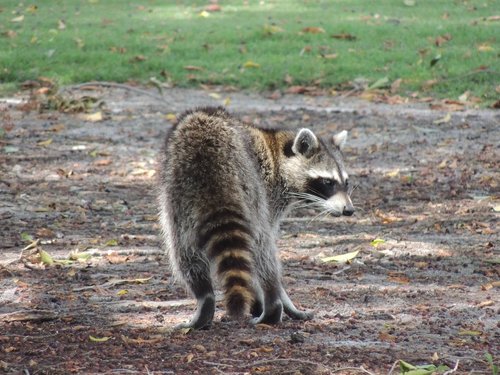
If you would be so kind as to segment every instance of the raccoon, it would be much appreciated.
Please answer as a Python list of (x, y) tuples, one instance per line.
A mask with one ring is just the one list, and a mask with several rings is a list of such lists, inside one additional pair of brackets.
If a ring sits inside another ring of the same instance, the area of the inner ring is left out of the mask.
[(158, 177), (160, 222), (167, 253), (173, 274), (184, 282), (197, 300), (196, 310), (191, 320), (178, 326), (199, 329), (210, 326), (215, 313), (215, 302), (213, 273), (217, 276), (224, 293), (225, 308), (230, 317), (239, 320), (250, 312), (254, 323), (276, 324), (281, 321), (283, 311), (293, 319), (311, 319), (313, 314), (296, 308), (282, 285), (281, 269), (276, 242), (280, 221), (295, 203), (305, 201), (336, 216), (353, 214), (354, 210), (349, 194), (348, 177), (344, 165), (341, 150), (346, 141), (347, 132), (343, 131), (329, 139), (322, 139), (306, 128), (296, 131), (259, 128), (242, 122), (221, 108), (200, 108), (183, 114), (168, 135), (160, 155)]

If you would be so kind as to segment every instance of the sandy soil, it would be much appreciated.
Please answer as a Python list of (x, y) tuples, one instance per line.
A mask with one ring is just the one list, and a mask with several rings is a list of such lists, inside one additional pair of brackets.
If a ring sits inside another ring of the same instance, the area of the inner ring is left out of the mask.
[[(399, 359), (415, 365), (447, 365), (456, 374), (493, 374), (484, 354), (489, 353), (498, 364), (500, 357), (500, 257), (498, 245), (500, 198), (500, 112), (488, 110), (430, 110), (428, 104), (387, 105), (347, 98), (288, 96), (271, 99), (252, 94), (172, 89), (164, 92), (165, 102), (134, 92), (110, 88), (81, 93), (103, 99), (102, 120), (95, 116), (29, 111), (10, 100), (0, 100), (0, 117), (3, 129), (0, 146), (0, 369), (6, 373), (41, 374), (172, 374), (377, 374), (400, 373)], [(346, 159), (352, 181), (359, 185), (352, 196), (358, 210), (352, 218), (315, 218), (315, 212), (295, 211), (283, 224), (279, 244), (284, 265), (284, 279), (291, 298), (301, 307), (315, 312), (315, 319), (304, 323), (285, 319), (278, 327), (244, 325), (225, 320), (220, 305), (212, 329), (198, 332), (172, 331), (171, 326), (189, 319), (195, 305), (189, 295), (171, 279), (160, 245), (153, 184), (156, 152), (175, 114), (189, 107), (225, 103), (233, 113), (262, 126), (309, 127), (320, 133), (350, 130)], [(67, 259), (71, 252), (86, 252), (91, 256), (50, 266), (40, 263), (40, 248), (56, 259)], [(360, 250), (350, 263), (322, 263), (321, 258)], [(38, 238), (37, 248), (21, 250)]]

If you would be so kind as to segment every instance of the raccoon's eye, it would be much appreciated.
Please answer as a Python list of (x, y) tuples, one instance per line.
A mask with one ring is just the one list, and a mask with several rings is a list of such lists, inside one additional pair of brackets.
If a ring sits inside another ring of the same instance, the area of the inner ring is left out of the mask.
[(323, 178), (321, 182), (322, 182), (322, 184), (330, 187), (335, 185), (335, 181), (332, 179), (327, 178)]

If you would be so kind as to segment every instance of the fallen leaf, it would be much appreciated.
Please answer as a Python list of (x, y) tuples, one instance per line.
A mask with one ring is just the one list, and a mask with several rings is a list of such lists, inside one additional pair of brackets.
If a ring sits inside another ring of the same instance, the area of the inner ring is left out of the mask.
[(95, 342), (104, 342), (108, 341), (111, 337), (95, 337), (91, 335), (89, 335), (89, 337), (90, 341)]
[(461, 336), (478, 336), (482, 335), (482, 333), (481, 331), (473, 330), (469, 330), (461, 329), (458, 334)]
[(58, 19), (58, 28), (59, 30), (63, 30), (66, 29), (66, 25), (64, 21), (60, 19), (59, 21)]
[(193, 358), (194, 358), (194, 354), (193, 353), (189, 353), (186, 357), (186, 362), (188, 363), (192, 362)]
[(210, 17), (210, 13), (205, 10), (204, 10), (197, 15), (202, 18), (206, 18)]
[(342, 33), (338, 34), (335, 34), (331, 36), (332, 38), (344, 40), (352, 41), (357, 39), (357, 37), (351, 34), (347, 33)]
[(442, 57), (441, 54), (436, 54), (434, 58), (433, 57), (431, 61), (430, 62), (430, 66), (433, 67), (436, 63), (440, 61), (441, 57)]
[(445, 43), (451, 40), (452, 38), (450, 34), (446, 34), (439, 36), (435, 38), (434, 44), (438, 47), (442, 46)]
[(487, 301), (483, 301), (478, 304), (477, 303), (477, 307), (481, 308), (494, 305), (494, 301), (490, 300), (485, 300)]
[(322, 55), (320, 56), (326, 59), (335, 59), (339, 56), (338, 55), (337, 53), (331, 53), (333, 54), (328, 54)]
[(319, 27), (306, 27), (302, 29), (302, 32), (306, 33), (315, 34), (325, 33), (325, 31), (323, 28)]
[(105, 246), (110, 246), (108, 247), (114, 246), (118, 246), (118, 241), (115, 239), (111, 239), (107, 241), (104, 245)]
[(486, 18), (486, 21), (500, 21), (500, 15), (496, 15), (494, 16), (490, 16)]
[(177, 120), (177, 116), (173, 113), (169, 113), (165, 115), (165, 118), (170, 121), (172, 122), (176, 122)]
[(370, 242), (370, 245), (376, 248), (379, 247), (377, 246), (386, 242), (385, 240), (378, 238), (374, 239), (374, 240)]
[(368, 88), (368, 90), (371, 90), (380, 88), (385, 86), (389, 83), (389, 79), (386, 75), (386, 77), (381, 78), (376, 81), (371, 85)]
[(263, 30), (265, 35), (272, 35), (277, 33), (281, 33), (285, 31), (280, 27), (275, 25), (271, 25), (265, 24)]
[(127, 262), (129, 259), (129, 257), (125, 255), (119, 255), (118, 253), (114, 252), (111, 253), (106, 255), (105, 257), (111, 265), (112, 264), (118, 264)]
[(1, 34), (9, 38), (14, 38), (18, 35), (17, 34), (14, 30), (8, 30), (4, 32)]
[(253, 61), (250, 60), (246, 62), (243, 64), (244, 69), (245, 68), (260, 68), (260, 64), (257, 63)]
[(43, 147), (45, 147), (51, 144), (53, 140), (51, 139), (53, 138), (50, 138), (44, 141), (37, 142), (37, 145)]
[(80, 117), (82, 120), (92, 122), (98, 122), (103, 121), (104, 118), (102, 113), (103, 112), (99, 111), (91, 114), (81, 114)]
[(222, 11), (222, 9), (220, 5), (213, 3), (214, 4), (210, 4), (206, 6), (205, 6), (204, 10), (208, 12), (217, 12)]
[(398, 176), (400, 173), (400, 172), (399, 168), (397, 168), (391, 171), (386, 172), (385, 175), (385, 176), (393, 178)]
[(396, 342), (397, 340), (396, 336), (390, 334), (384, 331), (380, 331), (382, 332), (379, 332), (378, 336), (381, 341), (388, 342)]
[(12, 19), (11, 18), (11, 22), (18, 23), (23, 22), (24, 20), (24, 15), (21, 15), (19, 16)]
[(405, 275), (398, 272), (389, 272), (387, 279), (388, 281), (400, 283), (402, 284), (406, 284), (410, 282), (410, 281), (409, 277)]
[(403, 1), (404, 5), (405, 5), (409, 7), (412, 7), (416, 5), (416, 0), (405, 0)]
[(204, 68), (196, 66), (188, 65), (189, 66), (184, 66), (184, 69), (190, 71), (203, 71), (204, 69)]
[(96, 166), (107, 166), (113, 163), (112, 159), (101, 159), (94, 161), (92, 164)]
[(31, 13), (35, 13), (38, 9), (38, 6), (36, 5), (31, 5), (27, 7), (26, 10), (27, 11)]
[(323, 258), (320, 260), (325, 263), (328, 262), (344, 263), (349, 261), (353, 259), (358, 255), (359, 251), (360, 250), (358, 250), (344, 254), (329, 257)]
[(390, 86), (390, 91), (392, 94), (396, 93), (399, 89), (402, 82), (402, 79), (400, 78), (392, 82), (392, 84)]
[(117, 293), (117, 296), (121, 296), (125, 295), (129, 293), (129, 291), (125, 289), (121, 289), (123, 290), (119, 290)]
[(55, 236), (55, 233), (51, 230), (47, 228), (41, 228), (36, 231), (37, 238), (38, 237), (50, 238)]
[(486, 43), (483, 43), (477, 46), (477, 50), (480, 52), (490, 52), (494, 51), (494, 49), (490, 44)]
[(26, 232), (22, 232), (21, 235), (21, 239), (26, 242), (32, 242), (34, 240), (32, 236), (28, 233)]
[(393, 216), (389, 214), (386, 214), (381, 211), (377, 209), (375, 212), (375, 216), (376, 216), (381, 219), (383, 224), (390, 224), (390, 223), (402, 221), (403, 219)]
[(134, 56), (130, 61), (133, 62), (142, 62), (148, 60), (146, 59), (148, 58), (143, 55), (138, 55)]
[(437, 125), (444, 124), (450, 122), (451, 118), (451, 113), (448, 112), (443, 118), (438, 119), (434, 121), (432, 122)]
[(51, 255), (45, 251), (41, 249), (39, 249), (39, 253), (40, 259), (43, 264), (50, 265), (54, 264), (54, 261)]

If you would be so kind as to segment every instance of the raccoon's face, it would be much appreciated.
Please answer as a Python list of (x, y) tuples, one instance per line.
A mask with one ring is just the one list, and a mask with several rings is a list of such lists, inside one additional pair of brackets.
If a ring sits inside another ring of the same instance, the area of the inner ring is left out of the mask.
[(347, 131), (343, 131), (327, 140), (318, 138), (311, 130), (304, 128), (298, 131), (292, 143), (289, 143), (285, 152), (286, 159), (283, 166), (290, 194), (301, 202), (305, 202), (307, 206), (314, 206), (335, 216), (345, 215), (350, 216), (355, 212), (350, 196), (351, 189), (349, 185), (349, 178), (344, 166), (341, 150), (345, 144), (347, 137)]

